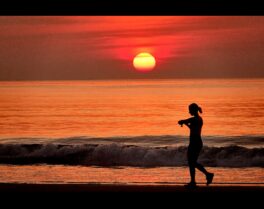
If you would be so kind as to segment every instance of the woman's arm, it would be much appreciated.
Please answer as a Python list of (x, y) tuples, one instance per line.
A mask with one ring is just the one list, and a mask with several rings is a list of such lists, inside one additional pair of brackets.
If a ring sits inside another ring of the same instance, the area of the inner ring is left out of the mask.
[(178, 121), (178, 124), (182, 126), (183, 124), (189, 127), (190, 129), (190, 125), (192, 118), (187, 119)]

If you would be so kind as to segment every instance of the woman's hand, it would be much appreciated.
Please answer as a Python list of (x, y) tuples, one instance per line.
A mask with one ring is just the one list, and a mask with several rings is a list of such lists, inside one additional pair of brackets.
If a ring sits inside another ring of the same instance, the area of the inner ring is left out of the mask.
[(184, 122), (183, 120), (179, 120), (178, 123), (179, 125), (183, 126)]

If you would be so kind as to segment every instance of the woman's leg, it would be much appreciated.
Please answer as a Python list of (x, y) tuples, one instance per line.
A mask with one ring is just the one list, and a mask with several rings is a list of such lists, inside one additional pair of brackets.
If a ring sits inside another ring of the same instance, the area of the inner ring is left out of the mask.
[(195, 180), (195, 167), (194, 166), (189, 164), (189, 170), (191, 178), (191, 182), (193, 183), (197, 182)]
[(208, 173), (204, 167), (200, 164), (197, 162), (200, 152), (202, 148), (202, 145), (198, 145), (196, 146), (195, 146), (191, 149), (192, 153), (193, 157), (192, 155), (192, 160), (195, 168), (196, 168), (202, 172), (206, 175), (208, 174)]
[(196, 163), (195, 158), (195, 153), (193, 152), (194, 150), (189, 147), (188, 148), (187, 154), (189, 169), (191, 180), (192, 183), (195, 183), (195, 167)]
[(196, 162), (196, 166), (195, 167), (203, 173), (205, 174), (203, 175), (207, 175), (208, 173), (208, 171), (200, 164)]
[(214, 174), (207, 171), (201, 164), (197, 163), (197, 162), (199, 155), (201, 149), (199, 150), (197, 150), (195, 157), (196, 157), (195, 160), (195, 168), (196, 168), (202, 172), (206, 177), (207, 181), (207, 185), (211, 184), (213, 180)]

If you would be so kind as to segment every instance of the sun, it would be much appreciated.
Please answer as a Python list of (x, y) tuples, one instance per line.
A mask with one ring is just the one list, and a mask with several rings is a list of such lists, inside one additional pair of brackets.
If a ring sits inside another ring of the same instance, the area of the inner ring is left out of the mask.
[(152, 71), (156, 65), (156, 61), (154, 56), (149, 53), (143, 52), (144, 53), (139, 53), (138, 55), (134, 57), (133, 62), (133, 66), (134, 66), (136, 70), (144, 72)]

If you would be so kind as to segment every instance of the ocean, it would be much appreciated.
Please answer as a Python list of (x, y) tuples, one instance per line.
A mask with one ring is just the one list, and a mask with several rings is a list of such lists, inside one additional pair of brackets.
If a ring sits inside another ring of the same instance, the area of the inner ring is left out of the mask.
[[(202, 107), (204, 124), (202, 134), (204, 147), (198, 160), (216, 174), (214, 183), (241, 184), (264, 184), (264, 79), (166, 79), (161, 80), (69, 81), (24, 81), (0, 82), (0, 182), (39, 183), (140, 183), (176, 184), (189, 181), (186, 153), (189, 131), (186, 127), (181, 127), (177, 124), (178, 120), (189, 118), (188, 105), (194, 102)], [(198, 182), (205, 183), (204, 177), (197, 172)]]

